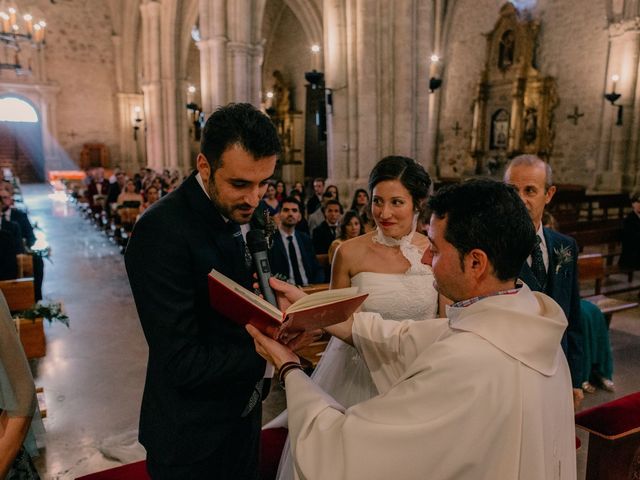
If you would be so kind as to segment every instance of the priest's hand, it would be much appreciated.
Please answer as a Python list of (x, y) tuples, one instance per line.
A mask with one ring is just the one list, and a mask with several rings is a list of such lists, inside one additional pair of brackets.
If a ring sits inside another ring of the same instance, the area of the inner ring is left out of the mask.
[(274, 277), (269, 278), (269, 283), (275, 294), (280, 310), (284, 312), (292, 303), (308, 295), (292, 284), (285, 282)]
[(296, 354), (287, 346), (275, 340), (264, 335), (254, 327), (247, 323), (246, 329), (251, 336), (253, 337), (256, 350), (257, 353), (275, 366), (279, 370), (282, 365), (287, 362), (291, 362), (300, 363), (300, 360)]

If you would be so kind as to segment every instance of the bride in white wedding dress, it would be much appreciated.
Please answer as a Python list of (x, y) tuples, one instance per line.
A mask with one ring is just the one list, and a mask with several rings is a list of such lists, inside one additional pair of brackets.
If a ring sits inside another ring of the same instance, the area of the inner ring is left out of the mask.
[[(363, 306), (363, 310), (378, 312), (384, 319), (401, 320), (405, 319), (424, 320), (437, 317), (439, 304), (438, 295), (433, 285), (434, 277), (430, 266), (421, 263), (422, 256), (429, 244), (427, 237), (415, 231), (418, 211), (425, 202), (430, 190), (431, 180), (422, 166), (407, 157), (392, 156), (383, 158), (370, 173), (369, 184), (372, 201), (371, 210), (377, 227), (375, 231), (344, 242), (337, 251), (332, 265), (331, 288), (355, 286), (369, 295)], [(369, 399), (378, 394), (365, 363), (355, 349), (336, 338), (332, 338), (312, 376), (316, 383), (346, 408)], [(294, 478), (293, 468), (288, 439), (282, 454), (277, 476), (277, 480), (289, 480)], [(286, 426), (286, 411), (264, 427)]]

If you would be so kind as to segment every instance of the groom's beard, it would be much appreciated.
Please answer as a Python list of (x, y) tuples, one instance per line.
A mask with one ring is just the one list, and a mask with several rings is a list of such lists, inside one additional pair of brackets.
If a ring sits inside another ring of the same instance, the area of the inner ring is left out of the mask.
[(256, 208), (245, 202), (234, 204), (228, 202), (224, 202), (220, 197), (213, 178), (210, 178), (208, 184), (207, 191), (215, 207), (221, 215), (239, 224), (244, 224), (249, 223)]

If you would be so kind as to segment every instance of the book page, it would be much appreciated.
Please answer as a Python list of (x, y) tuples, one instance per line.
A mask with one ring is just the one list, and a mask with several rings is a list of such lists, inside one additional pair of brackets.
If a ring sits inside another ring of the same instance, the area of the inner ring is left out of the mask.
[(282, 321), (283, 315), (281, 311), (276, 307), (272, 305), (261, 297), (248, 290), (241, 285), (212, 268), (210, 275), (226, 286), (232, 291), (241, 296), (279, 321)]
[(329, 304), (352, 297), (357, 296), (359, 292), (358, 286), (338, 289), (328, 290), (311, 294), (300, 299), (293, 304), (287, 309), (286, 313), (292, 313), (316, 306)]

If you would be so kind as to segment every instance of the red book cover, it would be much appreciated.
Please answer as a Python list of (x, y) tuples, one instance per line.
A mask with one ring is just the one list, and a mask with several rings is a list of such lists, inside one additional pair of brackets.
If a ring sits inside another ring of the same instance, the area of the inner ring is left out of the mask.
[(356, 288), (329, 290), (308, 295), (293, 304), (283, 313), (260, 297), (251, 292), (219, 272), (212, 270), (208, 277), (210, 304), (219, 313), (241, 325), (251, 324), (270, 337), (276, 338), (285, 324), (288, 331), (298, 332), (318, 329), (345, 321), (356, 311), (366, 298), (368, 294), (358, 294)]

